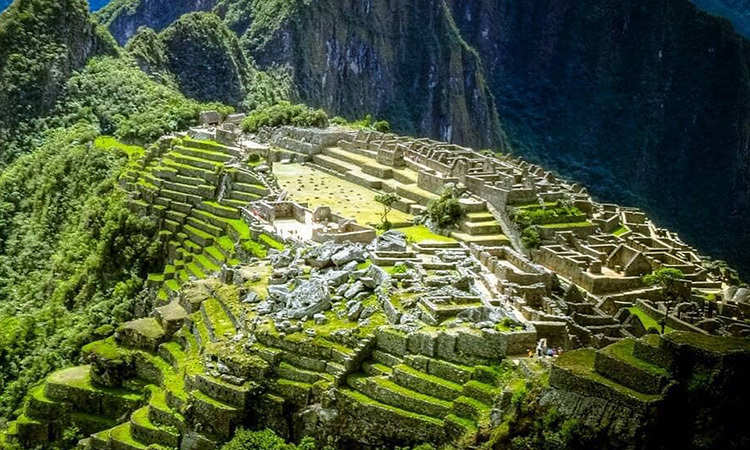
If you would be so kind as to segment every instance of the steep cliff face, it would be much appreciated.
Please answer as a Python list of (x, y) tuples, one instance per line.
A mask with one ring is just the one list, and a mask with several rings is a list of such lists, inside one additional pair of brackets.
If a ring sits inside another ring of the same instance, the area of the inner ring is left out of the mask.
[(504, 141), (494, 103), (485, 81), (481, 62), (475, 52), (465, 43), (452, 20), (450, 12), (442, 0), (407, 1), (403, 0), (374, 1), (340, 0), (302, 1), (283, 3), (229, 0), (221, 3), (218, 11), (241, 37), (245, 47), (263, 68), (279, 64), (290, 66), (299, 100), (349, 118), (357, 118), (369, 113), (390, 119), (396, 129), (477, 146), (504, 147)]
[(479, 0), (452, 0), (451, 9), (463, 36), (480, 54), (508, 136), (517, 152), (539, 160), (584, 183), (601, 198), (643, 206), (662, 224), (679, 230), (685, 239), (707, 252), (729, 259), (747, 271), (750, 263), (743, 250), (750, 247), (750, 100), (750, 44), (734, 32), (726, 21), (704, 14), (687, 1), (645, 0), (610, 1), (588, 0), (518, 2)]
[[(25, 120), (36, 118), (52, 109), (57, 101), (64, 84), (72, 72), (82, 67), (90, 56), (97, 53), (114, 52), (113, 44), (97, 31), (96, 25), (90, 20), (87, 3), (83, 0), (62, 0), (55, 2), (36, 0), (19, 0), (0, 16), (0, 149), (10, 141), (22, 139), (24, 130), (16, 130), (17, 126)], [(14, 157), (18, 148), (8, 146), (0, 154), (0, 167)]]
[(750, 38), (750, 0), (690, 0), (695, 4), (705, 11), (728, 19), (733, 25), (738, 32), (747, 38)]
[(137, 31), (140, 26), (145, 26), (160, 31), (174, 22), (183, 15), (190, 12), (211, 10), (216, 5), (216, 0), (182, 0), (178, 1), (162, 0), (114, 0), (98, 13), (98, 20), (107, 26), (120, 45), (124, 45)]

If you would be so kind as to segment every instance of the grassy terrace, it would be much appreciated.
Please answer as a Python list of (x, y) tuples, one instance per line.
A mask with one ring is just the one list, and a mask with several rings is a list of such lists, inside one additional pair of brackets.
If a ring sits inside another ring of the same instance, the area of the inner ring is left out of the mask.
[(542, 225), (537, 225), (541, 228), (551, 229), (564, 228), (581, 228), (593, 226), (592, 222), (585, 221), (583, 222), (559, 223)]
[[(361, 224), (379, 224), (380, 220), (381, 205), (375, 201), (376, 192), (359, 185), (300, 164), (274, 165), (274, 173), (277, 177), (281, 187), (289, 192), (289, 199), (303, 203), (308, 203), (309, 208), (313, 210), (319, 206), (330, 206), (334, 212), (348, 218), (352, 218)], [(394, 209), (389, 215), (389, 221), (394, 222), (408, 222), (412, 221), (412, 216)]]
[(674, 332), (664, 338), (676, 344), (689, 344), (713, 353), (724, 354), (730, 353), (736, 351), (750, 351), (750, 340), (739, 338), (732, 338), (704, 335), (695, 333), (685, 332)]
[(573, 373), (577, 375), (598, 383), (602, 384), (619, 392), (646, 402), (653, 401), (659, 399), (660, 395), (653, 395), (643, 394), (635, 391), (606, 378), (599, 374), (594, 370), (594, 366), (596, 355), (596, 350), (588, 348), (563, 353), (557, 360), (556, 364), (561, 367), (569, 370)]
[(635, 357), (633, 354), (635, 343), (635, 339), (624, 339), (599, 350), (604, 354), (608, 355), (646, 372), (656, 375), (668, 376), (668, 372), (664, 369)]
[[(631, 313), (639, 318), (646, 329), (654, 328), (661, 331), (661, 326), (658, 321), (654, 319), (639, 307), (629, 307), (628, 309)], [(675, 330), (668, 326), (665, 326), (664, 334), (674, 332)]]

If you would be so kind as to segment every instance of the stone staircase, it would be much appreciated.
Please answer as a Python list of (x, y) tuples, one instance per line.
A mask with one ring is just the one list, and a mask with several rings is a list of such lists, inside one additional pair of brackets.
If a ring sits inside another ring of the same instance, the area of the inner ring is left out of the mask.
[(371, 359), (362, 364), (363, 371), (347, 377), (347, 387), (341, 389), (341, 396), (390, 416), (395, 421), (408, 420), (414, 424), (413, 430), (420, 430), (420, 437), (425, 440), (434, 439), (438, 436), (465, 444), (473, 438), (479, 429), (488, 425), (490, 411), (498, 401), (503, 389), (502, 375), (499, 368), (479, 365), (469, 366), (446, 361), (439, 358), (420, 355), (397, 355), (392, 348), (379, 347), (373, 351)]

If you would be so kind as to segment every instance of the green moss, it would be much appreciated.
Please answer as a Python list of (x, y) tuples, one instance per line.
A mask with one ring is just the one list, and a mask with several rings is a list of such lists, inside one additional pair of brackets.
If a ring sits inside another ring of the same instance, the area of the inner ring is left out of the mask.
[(733, 352), (746, 351), (750, 351), (750, 340), (739, 338), (714, 336), (688, 332), (680, 332), (671, 333), (663, 338), (677, 344), (694, 346), (713, 353), (725, 354)]
[(576, 350), (564, 353), (557, 358), (556, 364), (563, 368), (567, 369), (577, 375), (606, 386), (625, 395), (633, 397), (646, 402), (657, 400), (661, 396), (643, 394), (628, 388), (617, 383), (602, 376), (595, 371), (594, 367), (596, 355), (596, 350), (588, 348)]
[(141, 443), (135, 440), (132, 434), (130, 427), (130, 423), (127, 422), (112, 429), (110, 433), (111, 439), (121, 442), (129, 446), (139, 449), (146, 449), (147, 447)]
[(346, 388), (341, 388), (340, 390), (341, 394), (346, 396), (364, 405), (370, 405), (380, 409), (383, 409), (399, 415), (428, 422), (437, 425), (442, 425), (442, 421), (431, 417), (408, 411), (378, 402), (359, 392)]
[(236, 330), (219, 301), (213, 298), (211, 298), (203, 302), (202, 306), (205, 310), (207, 316), (213, 327), (215, 335), (218, 337), (222, 337), (228, 334), (235, 334)]
[(539, 225), (539, 227), (548, 229), (565, 228), (581, 228), (590, 227), (594, 225), (590, 222), (586, 221), (584, 222), (560, 223), (553, 224)]
[(104, 359), (109, 361), (124, 360), (130, 358), (132, 355), (132, 351), (119, 346), (113, 336), (104, 340), (96, 341), (86, 345), (82, 349), (83, 354), (94, 354)]

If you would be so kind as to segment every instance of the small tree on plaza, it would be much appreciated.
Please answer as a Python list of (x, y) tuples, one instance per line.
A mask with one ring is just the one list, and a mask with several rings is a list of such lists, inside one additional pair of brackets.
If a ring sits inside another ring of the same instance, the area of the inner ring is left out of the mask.
[(643, 277), (644, 283), (650, 286), (659, 286), (665, 299), (666, 307), (664, 318), (659, 322), (661, 326), (661, 332), (663, 335), (665, 329), (666, 321), (670, 308), (674, 306), (679, 300), (681, 296), (679, 289), (680, 280), (684, 280), (684, 272), (674, 268), (663, 268)]
[(397, 194), (393, 193), (386, 193), (375, 196), (375, 200), (383, 205), (384, 211), (380, 214), (381, 218), (381, 225), (382, 229), (387, 231), (391, 228), (391, 224), (388, 219), (388, 215), (392, 210), (395, 203), (401, 199)]

